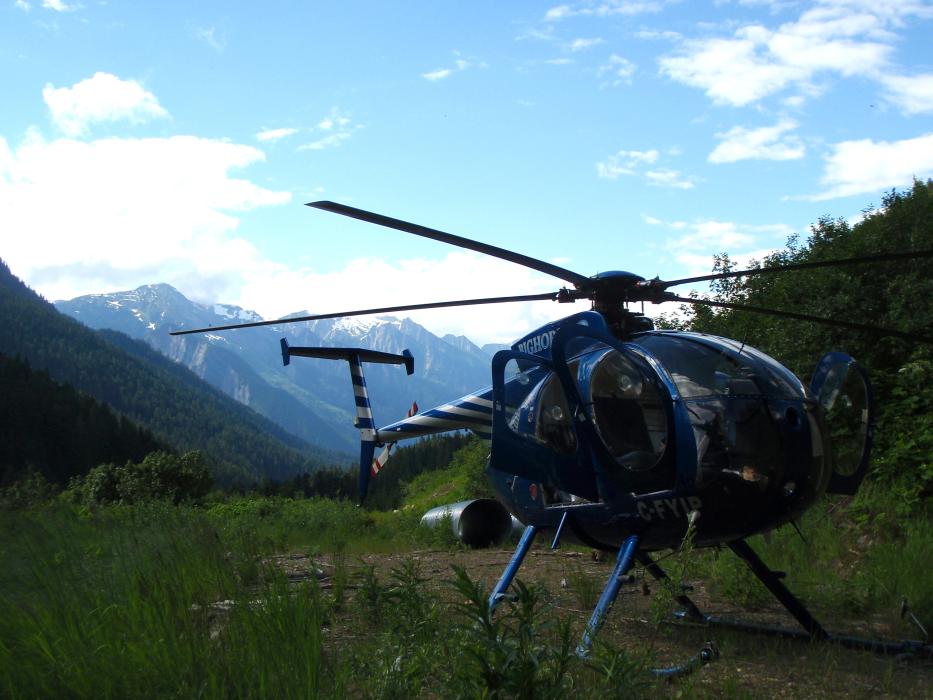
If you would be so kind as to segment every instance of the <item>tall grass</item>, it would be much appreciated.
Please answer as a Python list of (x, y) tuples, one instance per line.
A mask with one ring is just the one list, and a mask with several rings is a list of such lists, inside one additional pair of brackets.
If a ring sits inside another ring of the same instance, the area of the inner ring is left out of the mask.
[(80, 517), (72, 509), (57, 507), (26, 513), (0, 515), (5, 535), (0, 563), (0, 689), (8, 697), (143, 697), (164, 696), (251, 697), (288, 696), (315, 697), (321, 665), (321, 622), (324, 608), (314, 587), (291, 595), (280, 578), (273, 577), (254, 590), (237, 583), (237, 572), (219, 534), (201, 512), (159, 504), (114, 509)]
[[(453, 696), (534, 697), (558, 695), (574, 684), (581, 689), (619, 685), (618, 662), (599, 667), (586, 665), (572, 654), (570, 621), (556, 619), (541, 589), (517, 584), (518, 596), (491, 618), (485, 590), (460, 571), (450, 591), (430, 585), (414, 559), (404, 560), (382, 580), (369, 568), (324, 591), (313, 578), (297, 586), (261, 563), (266, 548), (287, 545), (309, 547), (346, 539), (346, 546), (359, 546), (342, 525), (309, 510), (302, 514), (262, 502), (225, 509), (198, 509), (156, 503), (86, 512), (61, 504), (0, 515), (0, 696), (15, 698), (51, 697), (124, 698), (143, 697), (268, 698)], [(322, 530), (313, 537), (287, 536), (278, 529), (297, 520)], [(339, 504), (321, 512), (341, 517)], [(480, 618), (490, 622), (484, 629), (474, 625)]]
[[(592, 658), (581, 661), (572, 652), (583, 622), (552, 607), (550, 595), (540, 586), (515, 584), (516, 600), (503, 602), (492, 618), (484, 589), (462, 570), (445, 586), (427, 580), (414, 559), (404, 559), (389, 574), (379, 574), (373, 566), (350, 567), (358, 552), (421, 546), (417, 519), (409, 513), (369, 514), (344, 502), (236, 499), (199, 508), (153, 503), (85, 511), (63, 503), (0, 514), (0, 697), (132, 697), (548, 697), (574, 693), (582, 697), (631, 697), (656, 694), (660, 687), (643, 673), (651, 660), (612, 645), (612, 624), (598, 639)], [(806, 544), (790, 527), (753, 544), (772, 567), (789, 571), (788, 585), (820, 610), (874, 611), (896, 607), (906, 595), (914, 612), (929, 625), (933, 604), (928, 575), (931, 556), (930, 518), (918, 518), (895, 527), (873, 514), (886, 506), (878, 495), (863, 501), (835, 501), (814, 509), (802, 523)], [(754, 602), (757, 584), (729, 551), (719, 556), (690, 551), (690, 576), (707, 577), (716, 592)], [(334, 569), (328, 589), (312, 578), (296, 586), (269, 563), (269, 555), (286, 551), (329, 552)], [(688, 572), (666, 564), (678, 580)], [(703, 689), (685, 679), (682, 691)], [(739, 685), (725, 695), (743, 696)]]
[[(929, 512), (917, 512), (911, 518), (894, 520), (890, 516), (897, 509), (893, 494), (867, 487), (854, 499), (826, 499), (806, 513), (800, 523), (800, 532), (788, 524), (767, 537), (757, 536), (748, 541), (770, 567), (787, 573), (786, 585), (808, 604), (827, 614), (850, 617), (878, 613), (894, 622), (898, 615), (901, 602), (906, 597), (912, 610), (928, 629), (933, 625), (933, 588), (930, 584), (930, 572), (933, 565), (933, 515)], [(709, 581), (714, 593), (746, 606), (766, 604), (774, 600), (742, 562), (729, 551), (705, 553), (699, 566), (700, 575)], [(915, 635), (917, 630), (903, 626), (904, 636)]]

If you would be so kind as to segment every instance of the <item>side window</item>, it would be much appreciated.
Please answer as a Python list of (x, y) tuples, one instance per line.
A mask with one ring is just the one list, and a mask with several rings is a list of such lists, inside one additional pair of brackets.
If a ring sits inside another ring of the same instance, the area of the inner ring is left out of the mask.
[(871, 447), (873, 412), (871, 389), (867, 377), (850, 356), (843, 353), (833, 352), (823, 357), (818, 364), (811, 381), (811, 392), (822, 408), (833, 465), (833, 474), (828, 491), (838, 493), (853, 493), (864, 475)]
[(849, 356), (841, 353), (832, 353), (821, 360), (811, 382), (811, 391), (823, 409), (833, 454), (835, 472), (843, 476), (850, 476), (856, 473), (862, 459), (868, 427), (869, 400), (868, 389), (859, 372), (851, 370), (854, 363)]
[(546, 367), (525, 365), (520, 369), (514, 360), (510, 360), (506, 368), (506, 421), (512, 431), (536, 441), (561, 454), (572, 454), (576, 451), (577, 445), (570, 408), (559, 379)]

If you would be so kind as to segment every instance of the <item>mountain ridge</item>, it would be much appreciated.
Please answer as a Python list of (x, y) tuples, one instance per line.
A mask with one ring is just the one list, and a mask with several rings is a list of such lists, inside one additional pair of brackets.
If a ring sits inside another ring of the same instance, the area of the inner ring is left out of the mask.
[[(170, 331), (261, 320), (259, 315), (236, 305), (218, 302), (207, 304), (191, 301), (171, 285), (156, 283), (121, 292), (87, 295), (56, 303), (56, 309), (94, 328), (110, 328), (139, 339), (174, 361), (183, 364), (223, 392), (255, 410), (293, 434), (323, 447), (344, 451), (355, 450), (360, 436), (353, 426), (355, 404), (345, 363), (304, 360), (282, 367), (278, 340), (284, 336), (292, 346), (352, 346), (396, 353), (408, 348), (415, 357), (415, 376), (409, 377), (395, 365), (367, 365), (365, 371), (376, 422), (382, 424), (403, 418), (414, 400), (424, 407), (440, 404), (489, 385), (491, 354), (463, 336), (437, 336), (410, 319), (385, 316), (338, 318), (195, 335), (169, 336)], [(307, 311), (298, 311), (289, 316), (309, 315)]]
[(333, 462), (337, 455), (316, 448), (212, 388), (182, 366), (158, 354), (143, 343), (115, 331), (97, 332), (62, 314), (22, 282), (0, 260), (0, 324), (5, 330), (0, 336), (0, 355), (24, 358), (34, 369), (46, 371), (53, 380), (71, 385), (80, 392), (92, 396), (178, 450), (201, 449), (243, 478), (254, 479), (263, 477), (286, 478)]

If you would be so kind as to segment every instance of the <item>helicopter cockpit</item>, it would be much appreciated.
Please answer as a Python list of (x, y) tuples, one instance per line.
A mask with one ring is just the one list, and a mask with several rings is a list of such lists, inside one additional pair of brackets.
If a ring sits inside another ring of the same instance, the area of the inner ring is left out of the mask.
[[(509, 473), (550, 474), (541, 484), (558, 500), (606, 501), (612, 493), (632, 495), (699, 491), (718, 483), (748, 493), (778, 493), (806, 500), (825, 489), (830, 476), (829, 435), (825, 406), (789, 369), (753, 347), (723, 338), (676, 331), (649, 331), (636, 334), (627, 342), (609, 341), (596, 330), (582, 330), (578, 325), (574, 331), (554, 335), (550, 359), (509, 352), (511, 369), (503, 372), (499, 397), (511, 437), (498, 443), (509, 448)], [(861, 454), (864, 431), (850, 431), (853, 451)], [(842, 381), (829, 371), (830, 385)], [(537, 466), (521, 467), (526, 460)]]

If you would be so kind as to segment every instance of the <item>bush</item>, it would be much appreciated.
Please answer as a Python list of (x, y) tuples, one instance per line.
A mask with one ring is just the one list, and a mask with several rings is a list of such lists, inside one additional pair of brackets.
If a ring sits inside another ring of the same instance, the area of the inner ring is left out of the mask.
[(49, 482), (41, 472), (29, 467), (20, 478), (8, 487), (0, 490), (0, 508), (20, 508), (34, 506), (49, 501), (58, 491), (58, 486)]
[(181, 456), (161, 451), (151, 453), (138, 463), (127, 462), (123, 467), (108, 463), (97, 466), (84, 477), (73, 480), (68, 489), (73, 500), (86, 505), (102, 505), (114, 503), (139, 503), (154, 500), (167, 500), (175, 504), (202, 500), (214, 482), (203, 455), (198, 451), (188, 452)]

